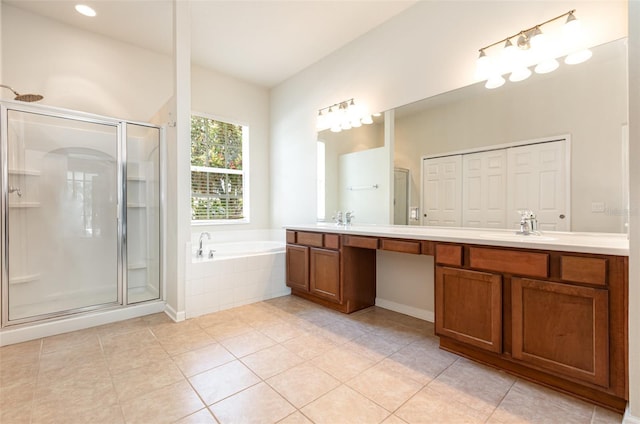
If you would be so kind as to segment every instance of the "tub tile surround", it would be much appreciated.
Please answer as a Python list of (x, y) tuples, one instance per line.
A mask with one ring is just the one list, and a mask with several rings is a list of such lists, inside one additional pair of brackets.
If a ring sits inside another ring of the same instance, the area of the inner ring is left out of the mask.
[[(191, 318), (289, 294), (290, 290), (285, 286), (285, 263), (284, 244), (285, 234), (283, 230), (210, 231), (208, 227), (194, 226), (190, 243), (185, 249), (187, 257), (186, 284), (186, 317)], [(204, 239), (203, 246), (205, 253), (218, 244), (260, 241), (274, 241), (282, 243), (282, 252), (271, 252), (235, 257), (208, 259), (195, 259), (200, 236), (203, 231), (208, 231), (212, 239)]]
[(331, 311), (297, 297), (285, 296), (201, 316), (176, 324), (162, 313), (0, 348), (0, 422), (5, 423), (223, 423), (263, 422), (268, 423), (419, 423), (426, 422), (453, 423), (465, 422), (492, 423), (620, 423), (623, 416), (441, 350), (431, 323), (377, 307), (373, 307), (348, 315)]

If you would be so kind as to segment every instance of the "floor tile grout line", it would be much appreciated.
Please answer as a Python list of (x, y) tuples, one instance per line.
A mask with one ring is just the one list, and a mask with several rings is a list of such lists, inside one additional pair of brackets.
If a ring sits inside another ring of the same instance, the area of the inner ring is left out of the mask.
[(493, 409), (490, 415), (486, 418), (484, 422), (488, 422), (495, 413), (500, 407), (511, 391), (513, 387), (514, 387), (518, 380), (517, 376), (511, 384), (508, 389), (502, 397), (498, 403)]

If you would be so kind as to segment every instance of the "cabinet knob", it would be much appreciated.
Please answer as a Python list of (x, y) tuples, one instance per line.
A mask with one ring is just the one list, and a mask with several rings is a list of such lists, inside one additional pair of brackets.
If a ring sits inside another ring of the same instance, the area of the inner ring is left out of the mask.
[(565, 217), (565, 215), (564, 214), (560, 214), (559, 217), (560, 219), (564, 219)]
[(423, 213), (423, 217), (427, 217), (427, 216), (426, 212), (424, 215)]

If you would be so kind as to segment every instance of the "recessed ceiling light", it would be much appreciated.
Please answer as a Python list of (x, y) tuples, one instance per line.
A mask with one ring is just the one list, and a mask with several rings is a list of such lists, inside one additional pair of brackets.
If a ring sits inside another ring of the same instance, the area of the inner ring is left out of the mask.
[(96, 13), (94, 9), (89, 6), (82, 4), (77, 4), (75, 7), (76, 11), (81, 14), (85, 16), (91, 17), (95, 17)]

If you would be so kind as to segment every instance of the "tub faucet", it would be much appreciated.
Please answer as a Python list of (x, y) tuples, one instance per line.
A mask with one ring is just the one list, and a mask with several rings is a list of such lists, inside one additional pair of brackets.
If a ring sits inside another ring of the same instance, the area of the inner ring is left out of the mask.
[(197, 253), (197, 257), (203, 257), (203, 239), (206, 235), (206, 237), (209, 241), (211, 238), (210, 234), (207, 232), (203, 232), (200, 234), (199, 241), (199, 247)]

